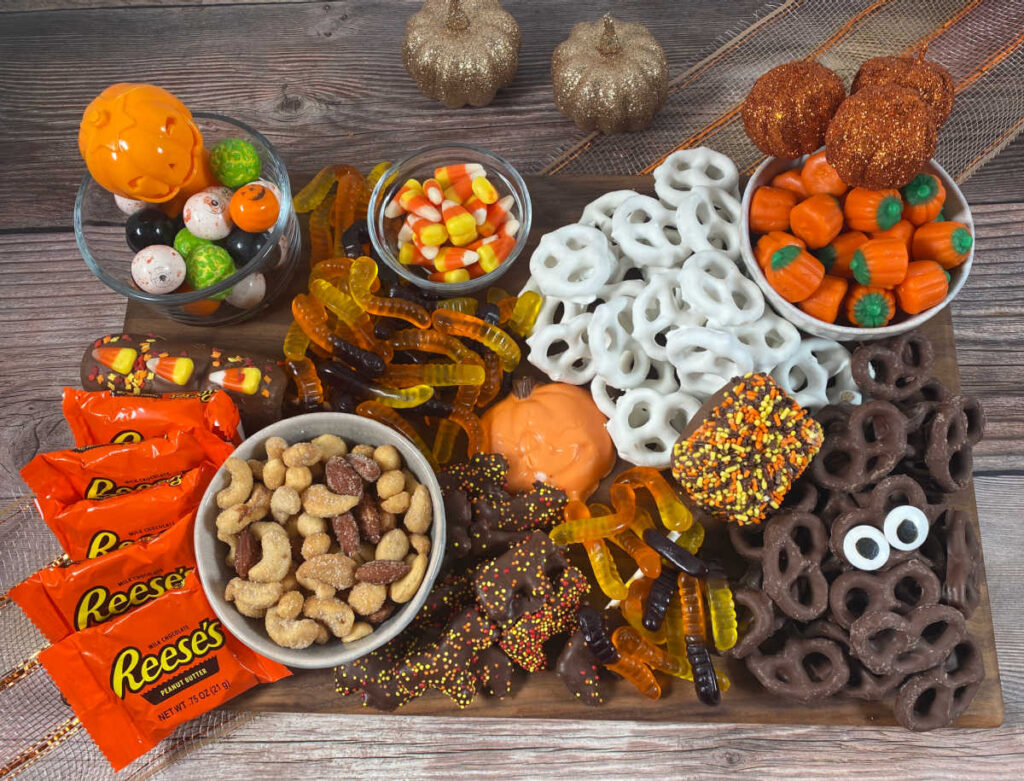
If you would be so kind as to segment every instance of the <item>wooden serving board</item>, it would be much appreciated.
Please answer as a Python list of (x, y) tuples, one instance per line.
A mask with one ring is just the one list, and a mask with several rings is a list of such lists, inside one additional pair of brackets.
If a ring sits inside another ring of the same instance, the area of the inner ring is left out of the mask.
[[(660, 676), (665, 691), (660, 701), (648, 701), (625, 681), (606, 681), (606, 703), (600, 707), (588, 707), (575, 700), (552, 672), (523, 675), (512, 697), (501, 700), (480, 694), (464, 712), (438, 692), (430, 692), (397, 711), (405, 715), (449, 716), (461, 713), (494, 718), (617, 719), (659, 722), (768, 723), (832, 725), (895, 725), (892, 700), (868, 703), (840, 696), (806, 705), (775, 697), (763, 690), (742, 662), (715, 656), (715, 664), (724, 666), (733, 684), (718, 707), (710, 708), (697, 703), (691, 683)], [(534, 222), (530, 244), (499, 285), (516, 293), (528, 279), (528, 258), (541, 234), (578, 219), (585, 204), (609, 190), (629, 189), (653, 193), (651, 178), (613, 177), (527, 177), (533, 204)], [(187, 326), (155, 315), (141, 305), (130, 303), (126, 312), (125, 331), (151, 333), (168, 338), (212, 343), (225, 348), (278, 354), (290, 319), (290, 296), (282, 296), (272, 309), (254, 321), (219, 329)], [(271, 685), (257, 687), (227, 704), (229, 708), (247, 711), (324, 712), (347, 713), (365, 712), (358, 696), (340, 697), (334, 690), (333, 670), (295, 671), (294, 676)], [(957, 723), (958, 727), (994, 727), (1002, 724), (1004, 713), (987, 583), (982, 577), (981, 603), (967, 625), (981, 647), (987, 675), (970, 708)], [(951, 389), (960, 388), (951, 318), (947, 309), (931, 320), (923, 329), (936, 345), (936, 375)], [(973, 485), (951, 499), (954, 505), (967, 511), (977, 525), (977, 513)], [(730, 554), (721, 523), (708, 528), (706, 546)], [(610, 476), (594, 498), (606, 498)], [(524, 360), (520, 370), (540, 375)], [(593, 603), (601, 606), (603, 595), (592, 594)], [(294, 292), (304, 291), (305, 279), (300, 279)]]

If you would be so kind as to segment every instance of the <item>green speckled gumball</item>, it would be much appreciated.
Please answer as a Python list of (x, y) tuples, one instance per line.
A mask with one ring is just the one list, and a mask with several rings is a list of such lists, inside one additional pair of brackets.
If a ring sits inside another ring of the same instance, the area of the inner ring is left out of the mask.
[(173, 247), (183, 258), (187, 259), (198, 246), (213, 245), (211, 241), (197, 237), (186, 228), (182, 228), (176, 233), (173, 243)]
[(210, 152), (210, 162), (213, 173), (224, 186), (236, 188), (259, 178), (261, 173), (261, 163), (258, 152), (251, 143), (243, 139), (231, 138), (217, 143)]
[[(197, 246), (186, 258), (186, 283), (194, 289), (199, 290), (215, 284), (225, 279), (234, 273), (236, 269), (234, 263), (229, 254), (223, 247), (212, 244)], [(222, 300), (230, 294), (230, 289), (210, 297), (215, 300)]]

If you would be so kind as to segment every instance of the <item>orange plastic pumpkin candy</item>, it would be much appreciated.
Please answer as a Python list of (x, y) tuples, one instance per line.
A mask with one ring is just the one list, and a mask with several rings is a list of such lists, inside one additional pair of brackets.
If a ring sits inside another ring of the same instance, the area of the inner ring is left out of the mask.
[(82, 117), (79, 134), (79, 150), (93, 178), (106, 189), (121, 196), (153, 203), (162, 203), (173, 199), (191, 179), (200, 173), (202, 165), (203, 138), (188, 108), (170, 92), (154, 85), (119, 83), (108, 87), (89, 104)]
[(513, 393), (490, 409), (482, 418), (483, 438), (482, 447), (485, 452), (496, 452), (505, 456), (510, 465), (506, 487), (511, 491), (527, 491), (539, 479), (565, 491), (571, 499), (585, 500), (596, 490), (601, 479), (610, 472), (617, 456), (605, 427), (606, 420), (584, 388), (557, 382), (536, 386), (531, 378), (521, 378), (514, 384)]

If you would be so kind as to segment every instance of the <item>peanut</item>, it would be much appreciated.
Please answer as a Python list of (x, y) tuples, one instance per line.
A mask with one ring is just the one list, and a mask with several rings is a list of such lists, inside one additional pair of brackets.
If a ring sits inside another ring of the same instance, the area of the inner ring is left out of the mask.
[(342, 456), (346, 454), (348, 450), (346, 443), (342, 438), (332, 434), (325, 434), (314, 438), (312, 442), (320, 451), (324, 462), (334, 456)]
[(405, 532), (399, 529), (395, 529), (382, 536), (376, 547), (374, 554), (374, 560), (384, 560), (401, 561), (409, 551), (409, 540)]
[(391, 496), (380, 503), (381, 510), (388, 512), (399, 514), (407, 511), (410, 504), (410, 496), (405, 490)]
[(294, 489), (295, 491), (300, 492), (304, 490), (312, 484), (313, 480), (312, 474), (309, 467), (305, 466), (286, 467), (285, 480), (285, 485)]
[(383, 472), (395, 470), (400, 470), (402, 463), (401, 455), (397, 449), (392, 445), (383, 445), (376, 448), (373, 452), (372, 457), (378, 464)]
[(264, 465), (263, 472), (263, 482), (266, 487), (273, 491), (284, 484), (287, 468), (281, 460), (277, 459), (271, 459)]
[(423, 534), (429, 529), (432, 521), (432, 506), (430, 494), (426, 487), (422, 485), (417, 485), (410, 498), (403, 522), (408, 531), (415, 534)]
[(376, 483), (376, 488), (379, 499), (384, 500), (396, 495), (404, 490), (405, 480), (404, 476), (401, 471), (396, 469), (383, 473)]
[(290, 516), (298, 514), (303, 506), (298, 492), (294, 488), (284, 485), (282, 485), (275, 490), (271, 498), (270, 505), (271, 515), (280, 523), (284, 523)]

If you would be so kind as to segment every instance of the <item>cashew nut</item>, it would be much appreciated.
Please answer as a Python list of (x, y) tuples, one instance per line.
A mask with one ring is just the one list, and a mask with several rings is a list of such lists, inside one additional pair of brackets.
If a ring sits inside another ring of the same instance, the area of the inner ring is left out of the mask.
[(245, 461), (235, 457), (229, 457), (223, 465), (230, 475), (231, 481), (228, 487), (218, 492), (216, 496), (217, 505), (222, 509), (232, 507), (246, 501), (253, 489), (253, 477), (251, 469)]
[(302, 493), (302, 508), (309, 514), (323, 518), (327, 518), (342, 514), (352, 509), (359, 501), (359, 497), (336, 494), (330, 491), (325, 485), (317, 483), (312, 485)]
[(281, 458), (286, 467), (297, 467), (301, 466), (308, 467), (322, 460), (322, 454), (318, 447), (310, 442), (302, 442), (290, 446), (282, 453)]
[(432, 522), (432, 506), (430, 494), (426, 487), (418, 484), (413, 491), (409, 500), (409, 504), (404, 517), (404, 524), (409, 533), (423, 534), (429, 529)]
[(265, 627), (270, 638), (279, 645), (287, 648), (300, 649), (306, 648), (315, 642), (322, 628), (316, 621), (309, 619), (287, 619), (280, 615), (276, 607), (272, 607), (267, 610), (265, 618)]
[(306, 598), (303, 608), (303, 613), (306, 617), (315, 619), (325, 624), (334, 636), (340, 638), (348, 634), (352, 629), (354, 622), (354, 614), (352, 608), (344, 602), (335, 598), (322, 598), (314, 596)]
[(302, 610), (304, 602), (303, 595), (297, 590), (291, 590), (284, 593), (277, 602), (277, 611), (280, 616), (286, 619), (293, 619), (298, 617)]
[(290, 541), (287, 533), (282, 526), (273, 522), (264, 521), (251, 524), (249, 528), (261, 543), (262, 555), (261, 560), (249, 570), (248, 579), (255, 582), (281, 582), (288, 573), (292, 560), (292, 553)]
[(341, 638), (343, 643), (349, 643), (367, 636), (373, 632), (373, 628), (368, 622), (359, 621), (354, 623), (353, 627), (348, 634)]
[(287, 468), (280, 459), (271, 459), (264, 465), (263, 472), (263, 483), (269, 490), (274, 490), (284, 484)]
[(313, 591), (319, 596), (333, 596), (336, 590), (343, 590), (352, 586), (355, 581), (354, 575), (356, 567), (355, 561), (341, 554), (328, 554), (316, 556), (303, 562), (296, 571), (296, 579), (301, 586)]
[(390, 585), (388, 592), (393, 602), (403, 604), (411, 600), (418, 590), (426, 573), (428, 558), (424, 553), (418, 553), (412, 562), (410, 571), (404, 577)]
[(298, 534), (304, 537), (319, 533), (326, 533), (328, 529), (327, 519), (305, 513), (301, 513), (297, 518), (296, 529)]
[(224, 599), (235, 602), (237, 609), (245, 616), (259, 618), (264, 616), (266, 610), (278, 602), (282, 595), (282, 588), (280, 582), (269, 582), (263, 583), (248, 581), (237, 577), (230, 580), (225, 589)]
[(333, 434), (324, 434), (314, 438), (311, 442), (319, 449), (324, 462), (334, 455), (346, 455), (348, 448), (344, 440)]
[(288, 448), (288, 444), (282, 437), (271, 437), (266, 440), (264, 446), (268, 461), (281, 458), (282, 453)]
[(270, 503), (270, 511), (274, 518), (280, 523), (284, 523), (291, 516), (299, 513), (302, 506), (302, 502), (298, 493), (295, 489), (285, 485), (282, 485), (273, 492)]

